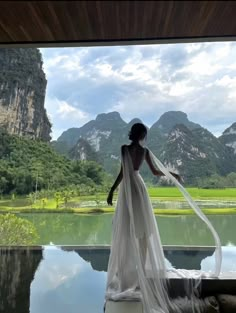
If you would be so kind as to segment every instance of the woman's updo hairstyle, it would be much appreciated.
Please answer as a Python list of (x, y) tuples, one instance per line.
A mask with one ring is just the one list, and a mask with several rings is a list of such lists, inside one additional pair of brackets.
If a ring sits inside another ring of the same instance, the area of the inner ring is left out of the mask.
[(138, 123), (134, 124), (131, 128), (131, 129), (129, 133), (129, 140), (133, 141), (137, 141), (142, 140), (146, 137), (147, 133), (147, 129), (145, 125), (141, 123)]

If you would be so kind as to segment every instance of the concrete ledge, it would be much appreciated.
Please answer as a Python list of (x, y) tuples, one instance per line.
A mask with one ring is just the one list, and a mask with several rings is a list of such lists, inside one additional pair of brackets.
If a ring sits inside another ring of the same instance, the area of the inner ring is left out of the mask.
[(105, 313), (143, 313), (142, 304), (141, 302), (136, 302), (120, 301), (122, 302), (107, 301), (106, 306)]

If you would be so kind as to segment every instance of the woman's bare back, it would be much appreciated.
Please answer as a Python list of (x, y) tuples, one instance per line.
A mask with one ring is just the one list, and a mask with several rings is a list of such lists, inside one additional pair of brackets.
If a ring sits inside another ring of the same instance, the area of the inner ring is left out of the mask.
[(133, 165), (134, 170), (137, 171), (139, 170), (145, 158), (145, 155), (146, 149), (141, 146), (138, 144), (131, 144), (126, 146), (129, 152)]

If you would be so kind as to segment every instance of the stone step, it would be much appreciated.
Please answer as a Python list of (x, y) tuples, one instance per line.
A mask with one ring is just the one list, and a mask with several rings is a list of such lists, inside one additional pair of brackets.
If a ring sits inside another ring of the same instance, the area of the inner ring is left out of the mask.
[(112, 301), (108, 301), (107, 300), (105, 313), (143, 313), (142, 304), (141, 302), (132, 302), (124, 301), (116, 302)]

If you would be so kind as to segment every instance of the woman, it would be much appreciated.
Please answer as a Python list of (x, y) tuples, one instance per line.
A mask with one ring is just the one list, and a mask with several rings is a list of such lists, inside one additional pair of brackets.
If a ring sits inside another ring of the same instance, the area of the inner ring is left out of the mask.
[[(133, 166), (135, 171), (139, 171), (139, 169), (141, 166), (144, 160), (145, 159), (150, 169), (155, 176), (164, 176), (164, 174), (160, 171), (155, 168), (151, 160), (148, 149), (143, 147), (142, 148), (141, 142), (142, 142), (146, 139), (147, 133), (147, 129), (144, 124), (138, 123), (137, 123), (132, 126), (129, 136), (129, 141), (130, 139), (131, 143), (127, 148), (129, 150), (132, 160)], [(113, 194), (116, 189), (122, 180), (123, 176), (122, 170), (122, 166), (119, 174), (113, 186), (112, 186), (107, 199), (107, 204), (112, 205)], [(180, 181), (180, 176), (177, 174), (170, 172), (176, 179)], [(121, 149), (122, 155), (124, 154), (126, 146), (122, 146)]]
[(137, 123), (132, 126), (129, 136), (132, 144), (121, 147), (121, 151), (122, 163), (120, 172), (108, 195), (107, 203), (112, 206), (113, 195), (116, 188), (120, 185), (117, 205), (113, 221), (113, 232), (111, 250), (108, 267), (108, 273), (106, 297), (107, 300), (133, 300), (138, 299), (142, 301), (144, 313), (182, 312), (181, 306), (175, 304), (168, 298), (167, 272), (164, 255), (156, 222), (149, 196), (142, 178), (139, 173), (139, 169), (145, 160), (153, 174), (157, 176), (165, 175), (169, 179), (173, 181), (184, 195), (186, 199), (201, 219), (205, 221), (211, 230), (215, 238), (218, 248), (218, 256), (219, 262), (217, 263), (216, 274), (219, 274), (221, 258), (221, 248), (219, 238), (211, 224), (192, 200), (186, 191), (180, 184), (180, 176), (175, 173), (168, 172), (158, 159), (146, 148), (141, 144), (145, 139), (147, 135), (147, 129), (143, 124)]

